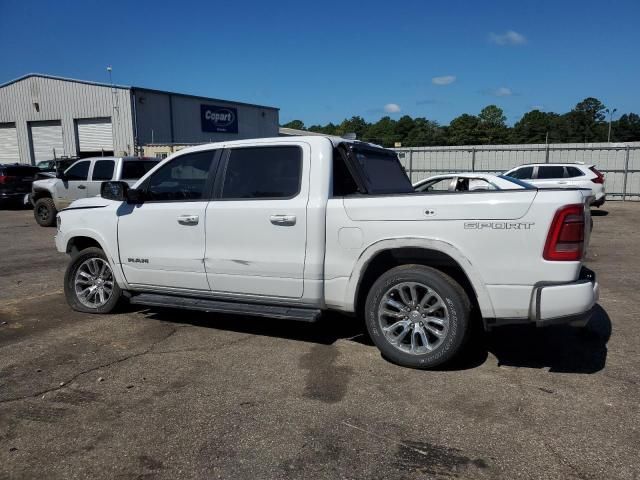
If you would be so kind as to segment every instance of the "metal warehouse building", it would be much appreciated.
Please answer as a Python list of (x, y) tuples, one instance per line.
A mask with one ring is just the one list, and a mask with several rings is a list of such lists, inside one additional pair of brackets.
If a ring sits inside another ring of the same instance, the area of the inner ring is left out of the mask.
[(123, 155), (140, 153), (145, 144), (193, 144), (224, 140), (278, 136), (279, 112), (277, 108), (135, 87), (127, 87), (62, 78), (38, 74), (29, 74), (0, 86), (0, 163), (30, 163), (62, 157), (84, 157), (100, 155)]

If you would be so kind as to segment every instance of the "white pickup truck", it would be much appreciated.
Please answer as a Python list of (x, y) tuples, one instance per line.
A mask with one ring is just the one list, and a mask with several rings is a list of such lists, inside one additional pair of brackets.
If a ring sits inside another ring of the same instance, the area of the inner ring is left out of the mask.
[(388, 359), (408, 367), (429, 368), (446, 362), (462, 349), (472, 321), (481, 321), (486, 329), (509, 323), (533, 323), (539, 326), (561, 323), (585, 324), (599, 295), (594, 273), (581, 265), (588, 239), (589, 211), (579, 190), (538, 190), (527, 185), (519, 189), (416, 193), (394, 152), (362, 142), (317, 136), (234, 141), (187, 148), (166, 159), (130, 188), (125, 182), (103, 182), (102, 197), (80, 199), (57, 215), (56, 249), (72, 255), (63, 286), (70, 306), (81, 312), (104, 313), (112, 311), (123, 296), (137, 304), (315, 321), (325, 309), (363, 315), (371, 338)]

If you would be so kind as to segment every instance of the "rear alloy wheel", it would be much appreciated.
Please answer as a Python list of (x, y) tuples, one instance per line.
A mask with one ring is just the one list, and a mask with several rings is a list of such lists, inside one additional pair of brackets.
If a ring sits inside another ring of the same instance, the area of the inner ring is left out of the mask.
[(75, 310), (87, 313), (108, 313), (116, 307), (121, 295), (121, 290), (117, 284), (111, 267), (103, 251), (95, 247), (91, 247), (80, 252), (72, 261), (67, 269), (65, 276), (65, 295), (70, 306)]
[(467, 296), (459, 285), (449, 277), (441, 272), (432, 268), (419, 265), (407, 265), (392, 269), (381, 276), (372, 287), (366, 302), (366, 321), (368, 330), (373, 340), (385, 357), (398, 364), (414, 368), (428, 368), (438, 366), (452, 359), (460, 350), (467, 335), (470, 305)]
[(56, 221), (57, 210), (54, 203), (52, 198), (46, 197), (37, 200), (34, 206), (34, 216), (37, 223), (41, 226), (45, 227), (49, 227), (55, 225)]

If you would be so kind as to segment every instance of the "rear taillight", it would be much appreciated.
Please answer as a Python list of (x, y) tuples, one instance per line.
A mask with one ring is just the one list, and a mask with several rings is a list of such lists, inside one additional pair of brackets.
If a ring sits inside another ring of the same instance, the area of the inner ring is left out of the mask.
[(584, 211), (584, 206), (579, 204), (563, 206), (556, 212), (549, 231), (544, 249), (543, 258), (550, 261), (578, 261), (582, 259), (584, 244), (584, 232), (585, 228)]
[(15, 180), (15, 177), (12, 176), (0, 175), (0, 184), (6, 184), (11, 183), (11, 181)]
[(593, 166), (589, 168), (593, 173), (597, 175), (596, 177), (592, 179), (592, 182), (595, 183), (600, 184), (604, 184), (605, 180), (605, 176), (594, 167)]

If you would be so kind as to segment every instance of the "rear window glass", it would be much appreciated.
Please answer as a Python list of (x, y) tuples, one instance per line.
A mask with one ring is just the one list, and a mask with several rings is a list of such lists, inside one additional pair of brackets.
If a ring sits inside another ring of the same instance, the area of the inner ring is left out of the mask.
[(584, 173), (579, 169), (578, 168), (569, 166), (570, 167), (566, 167), (567, 173), (567, 177), (571, 178), (575, 177), (584, 176)]
[(157, 165), (158, 161), (142, 161), (124, 160), (122, 168), (122, 180), (136, 180), (140, 178)]
[(352, 147), (352, 154), (359, 165), (359, 170), (363, 174), (367, 189), (370, 194), (401, 193), (407, 193), (414, 192), (414, 189), (397, 157), (395, 153), (382, 150), (354, 147)]
[(39, 171), (38, 167), (22, 166), (3, 166), (5, 167), (0, 167), (0, 171), (4, 171), (6, 176), (27, 177), (33, 177), (37, 171)]

